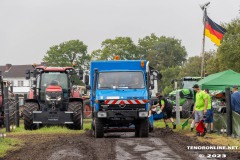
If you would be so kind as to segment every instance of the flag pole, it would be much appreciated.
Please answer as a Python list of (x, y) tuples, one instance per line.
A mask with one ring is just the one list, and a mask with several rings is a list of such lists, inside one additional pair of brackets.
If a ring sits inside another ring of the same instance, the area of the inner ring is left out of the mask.
[(207, 3), (202, 6), (200, 6), (203, 11), (203, 20), (204, 24), (203, 35), (202, 44), (202, 48), (201, 59), (202, 57), (201, 66), (201, 79), (203, 79), (204, 75), (204, 60), (205, 46), (205, 34), (206, 22), (207, 10), (207, 6), (211, 3), (209, 2)]

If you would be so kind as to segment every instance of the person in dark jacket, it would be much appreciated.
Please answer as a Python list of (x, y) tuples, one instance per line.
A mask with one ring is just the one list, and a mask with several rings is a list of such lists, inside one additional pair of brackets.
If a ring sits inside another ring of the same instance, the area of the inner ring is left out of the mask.
[(239, 115), (240, 113), (240, 92), (238, 92), (238, 85), (234, 85), (233, 88), (232, 92), (233, 90), (231, 97), (231, 104), (232, 110), (238, 113)]
[(164, 116), (163, 117), (166, 127), (166, 128), (170, 128), (169, 127), (167, 123), (168, 118), (171, 122), (173, 126), (173, 129), (176, 129), (176, 124), (174, 123), (172, 111), (173, 107), (171, 103), (167, 101), (167, 99), (158, 92), (157, 94), (156, 92), (156, 96), (159, 100), (159, 104), (158, 102), (155, 106), (157, 107), (158, 105), (160, 108), (157, 112), (159, 115), (162, 111)]

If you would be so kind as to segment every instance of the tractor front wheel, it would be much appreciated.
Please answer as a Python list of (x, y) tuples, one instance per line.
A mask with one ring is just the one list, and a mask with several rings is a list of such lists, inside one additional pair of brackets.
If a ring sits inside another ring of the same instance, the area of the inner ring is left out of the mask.
[(74, 112), (73, 113), (73, 124), (68, 125), (68, 128), (72, 129), (79, 130), (83, 129), (83, 116), (82, 103), (80, 102), (69, 102), (68, 111)]
[(38, 104), (33, 102), (26, 102), (23, 109), (23, 113), (21, 114), (23, 114), (24, 124), (24, 128), (27, 130), (36, 130), (38, 128), (36, 123), (35, 125), (33, 122), (33, 111), (37, 111), (38, 109)]

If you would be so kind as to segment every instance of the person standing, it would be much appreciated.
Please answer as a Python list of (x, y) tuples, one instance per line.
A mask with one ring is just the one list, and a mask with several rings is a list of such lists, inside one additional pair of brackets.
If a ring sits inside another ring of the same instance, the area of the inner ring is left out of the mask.
[(192, 87), (193, 89), (196, 93), (195, 102), (194, 106), (193, 113), (195, 117), (194, 122), (195, 120), (195, 125), (197, 126), (199, 122), (203, 119), (203, 115), (207, 113), (208, 101), (207, 96), (204, 91), (201, 90), (198, 84), (196, 84)]
[(170, 128), (169, 127), (167, 123), (168, 118), (171, 122), (173, 126), (173, 129), (176, 129), (176, 124), (174, 122), (172, 112), (173, 107), (171, 103), (167, 101), (168, 100), (164, 97), (158, 92), (157, 94), (156, 92), (156, 96), (159, 100), (159, 104), (158, 102), (155, 106), (154, 104), (155, 107), (159, 106), (160, 108), (160, 110), (156, 112), (158, 113), (156, 114), (160, 114), (162, 111), (164, 116), (163, 117), (165, 124), (166, 128)]
[(238, 85), (234, 85), (233, 88), (232, 92), (233, 92), (231, 96), (231, 104), (232, 110), (238, 113), (239, 115), (240, 113), (240, 92), (238, 92)]
[(205, 92), (207, 96), (208, 104), (206, 116), (205, 122), (205, 126), (206, 130), (208, 128), (208, 124), (210, 124), (210, 133), (213, 133), (213, 112), (212, 105), (211, 101), (212, 103), (211, 96), (209, 94), (209, 90), (207, 89), (205, 89)]

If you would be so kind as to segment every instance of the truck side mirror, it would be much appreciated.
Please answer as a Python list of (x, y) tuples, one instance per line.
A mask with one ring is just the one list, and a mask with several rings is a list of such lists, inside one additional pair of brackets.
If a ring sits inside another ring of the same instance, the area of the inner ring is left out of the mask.
[(85, 75), (84, 80), (85, 78), (85, 85), (89, 85), (89, 75)]
[(25, 77), (27, 80), (30, 79), (30, 70), (28, 68), (26, 71)]
[(83, 70), (79, 70), (79, 79), (82, 80), (83, 80)]

